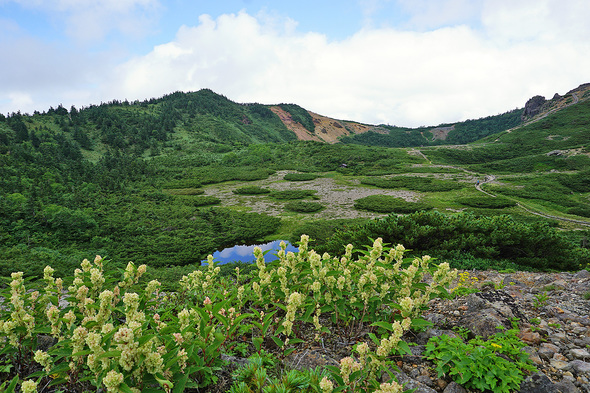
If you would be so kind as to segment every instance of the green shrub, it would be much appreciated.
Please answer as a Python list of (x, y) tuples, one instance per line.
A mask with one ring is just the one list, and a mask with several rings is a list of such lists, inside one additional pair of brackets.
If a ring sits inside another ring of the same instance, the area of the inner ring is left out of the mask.
[(536, 370), (531, 361), (528, 354), (521, 350), (527, 345), (518, 338), (518, 329), (513, 329), (498, 333), (485, 340), (479, 337), (466, 343), (461, 338), (444, 335), (431, 338), (426, 346), (425, 357), (434, 361), (439, 377), (448, 375), (459, 384), (469, 389), (507, 393), (518, 390), (525, 377), (525, 372), (531, 372)]
[(290, 244), (297, 244), (302, 234), (308, 234), (310, 238), (310, 247), (316, 247), (321, 244), (323, 244), (334, 235), (337, 230), (345, 230), (354, 226), (366, 223), (369, 220), (365, 218), (356, 218), (354, 219), (334, 219), (322, 220), (306, 221), (302, 223), (294, 230), (289, 238)]
[(533, 269), (555, 269), (561, 271), (578, 269), (590, 262), (590, 251), (569, 240), (561, 231), (545, 222), (521, 222), (508, 215), (477, 216), (471, 213), (445, 214), (434, 211), (423, 211), (405, 215), (392, 215), (337, 232), (321, 246), (315, 247), (318, 252), (333, 253), (347, 244), (367, 244), (368, 239), (380, 237), (389, 244), (402, 244), (416, 252), (425, 253), (438, 258), (456, 258), (458, 253), (471, 255), (476, 258), (491, 259), (496, 261), (509, 260), (520, 266), (527, 266)]
[(200, 195), (204, 194), (204, 190), (195, 188), (184, 188), (180, 189), (168, 189), (168, 193), (174, 195)]
[(289, 173), (284, 176), (284, 180), (291, 181), (306, 181), (313, 180), (319, 177), (318, 175), (311, 173)]
[(575, 174), (569, 175), (565, 175), (561, 174), (557, 177), (557, 181), (563, 185), (573, 190), (573, 191), (581, 193), (590, 192), (590, 170), (584, 170), (586, 171), (581, 171)]
[(424, 192), (441, 192), (454, 190), (464, 188), (465, 184), (452, 181), (433, 179), (434, 178), (411, 176), (397, 176), (388, 178), (370, 177), (360, 180), (362, 184), (372, 185), (380, 188), (391, 189), (405, 189)]
[(510, 200), (506, 198), (498, 197), (495, 198), (487, 196), (479, 196), (475, 197), (465, 197), (457, 199), (460, 204), (476, 208), (499, 209), (511, 207), (516, 206), (516, 202)]
[(265, 188), (258, 186), (245, 186), (233, 190), (232, 192), (235, 194), (240, 195), (256, 195), (267, 194), (271, 192), (271, 191)]
[(323, 205), (319, 203), (315, 202), (295, 201), (286, 204), (285, 209), (290, 211), (303, 213), (307, 213), (316, 212), (322, 209)]
[(432, 207), (423, 203), (415, 202), (408, 202), (403, 199), (387, 195), (371, 195), (354, 201), (354, 207), (359, 210), (364, 210), (382, 213), (412, 213), (418, 211), (432, 209)]
[(218, 204), (222, 201), (218, 198), (213, 196), (200, 196), (191, 200), (191, 204), (196, 207), (206, 206)]
[(569, 214), (575, 215), (583, 217), (587, 217), (590, 218), (590, 206), (576, 206), (578, 207), (573, 207), (568, 209), (567, 212)]
[(317, 192), (313, 190), (286, 190), (282, 191), (275, 191), (271, 193), (271, 196), (276, 199), (283, 200), (289, 200), (302, 199), (310, 197), (314, 195)]
[(195, 189), (199, 188), (203, 185), (202, 184), (199, 180), (195, 179), (182, 179), (180, 180), (176, 180), (167, 182), (162, 185), (163, 190), (164, 189), (170, 189), (174, 190), (181, 189), (189, 189), (187, 188)]

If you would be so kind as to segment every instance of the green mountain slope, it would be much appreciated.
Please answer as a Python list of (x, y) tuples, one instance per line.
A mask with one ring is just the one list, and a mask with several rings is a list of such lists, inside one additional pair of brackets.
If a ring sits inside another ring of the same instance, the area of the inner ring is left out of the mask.
[(431, 150), (428, 155), (439, 159), (443, 162), (464, 165), (470, 165), (471, 168), (496, 172), (528, 172), (552, 170), (572, 170), (584, 168), (588, 165), (588, 146), (590, 142), (590, 100), (586, 100), (564, 108), (542, 119), (518, 128), (487, 137), (471, 147), (458, 148), (443, 148)]
[[(343, 193), (351, 217), (365, 221), (370, 215), (360, 214), (355, 201), (368, 194), (399, 192), (410, 197), (408, 209), (422, 206), (443, 212), (465, 210), (480, 215), (498, 215), (505, 212), (525, 221), (545, 220), (518, 209), (517, 202), (552, 215), (581, 219), (590, 217), (589, 152), (590, 102), (583, 93), (561, 106), (551, 105), (547, 116), (524, 126), (504, 131), (468, 145), (439, 145), (464, 136), (480, 127), (484, 135), (492, 128), (503, 129), (513, 120), (515, 113), (427, 129), (388, 129), (332, 120), (308, 112), (294, 104), (280, 104), (282, 118), (267, 106), (258, 104), (238, 104), (209, 90), (176, 94), (134, 103), (114, 101), (78, 109), (59, 106), (43, 113), (0, 115), (0, 275), (12, 272), (15, 266), (33, 276), (40, 276), (47, 263), (62, 271), (69, 271), (83, 259), (99, 254), (124, 264), (129, 260), (162, 268), (194, 264), (217, 249), (242, 243), (252, 243), (280, 236), (286, 239), (303, 225), (321, 237), (329, 237), (339, 226), (350, 225), (348, 220), (331, 223), (331, 216), (316, 222), (318, 215), (340, 201), (325, 199), (329, 194)], [(252, 198), (233, 196), (232, 191), (256, 181), (277, 187), (307, 190), (303, 194), (327, 208), (316, 213), (286, 211), (286, 202), (268, 192)], [(293, 121), (310, 133), (331, 135), (327, 125), (367, 138), (384, 137), (388, 142), (369, 147), (356, 143), (327, 143), (297, 140)], [(489, 192), (504, 196), (502, 205), (481, 199), (489, 198), (473, 187), (474, 180), (491, 174), (502, 181), (484, 185)], [(315, 172), (307, 177), (327, 180), (309, 191), (306, 181), (296, 182), (278, 176), (279, 171)], [(383, 147), (425, 145), (421, 150)], [(379, 201), (372, 201), (374, 211), (383, 211)], [(256, 211), (250, 206), (261, 202), (265, 207)]]
[(503, 114), (451, 124), (442, 124), (436, 127), (409, 128), (381, 125), (380, 128), (385, 129), (388, 133), (370, 131), (365, 133), (348, 136), (341, 138), (342, 143), (367, 145), (368, 146), (401, 147), (459, 144), (474, 142), (489, 135), (513, 128), (521, 124), (521, 117), (522, 109), (516, 109)]

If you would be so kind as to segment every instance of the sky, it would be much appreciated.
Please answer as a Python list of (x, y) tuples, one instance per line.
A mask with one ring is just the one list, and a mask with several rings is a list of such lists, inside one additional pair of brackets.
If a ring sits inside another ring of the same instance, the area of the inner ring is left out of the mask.
[(302, 0), (294, 1), (232, 0), (0, 0), (0, 113), (44, 111), (57, 105), (83, 107), (113, 100), (143, 100), (179, 91), (196, 91), (206, 87), (240, 104), (254, 102), (265, 104), (294, 103), (316, 113), (343, 120), (413, 127), (435, 125), (499, 114), (523, 106), (534, 94), (551, 98), (556, 93), (563, 94), (590, 79), (590, 8), (585, 0)]

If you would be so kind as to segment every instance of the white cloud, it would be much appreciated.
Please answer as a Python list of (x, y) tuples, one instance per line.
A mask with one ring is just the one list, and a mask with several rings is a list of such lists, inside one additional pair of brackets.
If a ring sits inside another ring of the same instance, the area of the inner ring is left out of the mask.
[[(158, 96), (176, 90), (195, 90), (206, 87), (223, 94), (236, 101), (272, 103), (293, 102), (325, 115), (373, 123), (385, 123), (414, 126), (435, 124), (500, 113), (523, 105), (530, 96), (537, 94), (551, 95), (557, 91), (563, 92), (583, 82), (590, 65), (587, 43), (549, 41), (542, 38), (500, 45), (484, 33), (466, 26), (446, 27), (427, 32), (413, 32), (390, 29), (365, 29), (343, 41), (329, 42), (325, 36), (313, 33), (299, 34), (288, 27), (268, 29), (254, 16), (242, 12), (238, 14), (224, 15), (215, 20), (208, 16), (200, 16), (198, 27), (181, 27), (174, 41), (156, 47), (148, 55), (135, 58), (119, 67), (108, 91), (118, 97), (131, 99)], [(499, 8), (485, 20), (492, 33), (506, 23), (503, 11)], [(528, 11), (519, 15), (524, 20)]]
[(588, 3), (584, 0), (522, 0), (518, 1), (504, 0), (487, 0), (484, 4), (482, 21), (492, 40), (502, 43), (513, 41), (546, 42), (553, 42), (564, 43), (570, 41), (581, 42), (587, 42), (590, 35), (590, 26), (587, 22), (588, 12)]
[(33, 104), (33, 100), (31, 96), (27, 93), (25, 92), (21, 92), (15, 91), (8, 94), (8, 98), (11, 104), (18, 108), (24, 107), (28, 107)]
[[(173, 40), (115, 66), (117, 53), (90, 54), (79, 50), (80, 46), (59, 45), (28, 37), (12, 22), (0, 19), (0, 53), (7, 54), (9, 60), (0, 64), (0, 112), (42, 110), (59, 104), (80, 106), (115, 99), (142, 99), (160, 96), (177, 90), (188, 91), (209, 88), (239, 102), (259, 102), (268, 104), (291, 102), (323, 115), (371, 123), (386, 123), (407, 126), (430, 125), (495, 114), (521, 106), (533, 95), (540, 94), (550, 97), (556, 92), (563, 93), (588, 80), (590, 65), (590, 25), (585, 23), (584, 0), (473, 0), (365, 0), (366, 17), (374, 16), (394, 5), (402, 7), (406, 20), (398, 28), (368, 27), (343, 40), (335, 41), (321, 34), (297, 31), (297, 21), (267, 13), (253, 15), (243, 12), (213, 17), (201, 14), (197, 26), (181, 26)], [(139, 32), (134, 25), (125, 26), (127, 16), (148, 14), (158, 6), (156, 0), (104, 0), (96, 1), (61, 0), (53, 2), (58, 19), (78, 17), (78, 22), (69, 24), (70, 32), (78, 31), (88, 39), (127, 29)], [(21, 0), (30, 7), (47, 7), (47, 2)], [(94, 10), (98, 26), (84, 22)], [(103, 6), (103, 11), (96, 10), (94, 3)], [(141, 26), (149, 26), (149, 18)]]

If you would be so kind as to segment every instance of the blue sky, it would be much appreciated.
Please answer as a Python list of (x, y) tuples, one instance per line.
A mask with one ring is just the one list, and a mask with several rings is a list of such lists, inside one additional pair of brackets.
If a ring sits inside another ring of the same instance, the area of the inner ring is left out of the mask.
[(311, 1), (209, 0), (0, 0), (0, 113), (43, 111), (58, 105), (81, 107), (115, 99), (143, 100), (179, 90), (188, 91), (209, 88), (237, 102), (294, 103), (321, 114), (342, 119), (407, 126), (432, 125), (491, 115), (523, 106), (527, 99), (537, 94), (549, 97), (590, 81), (590, 25), (586, 23), (590, 16), (586, 0), (322, 0)]

